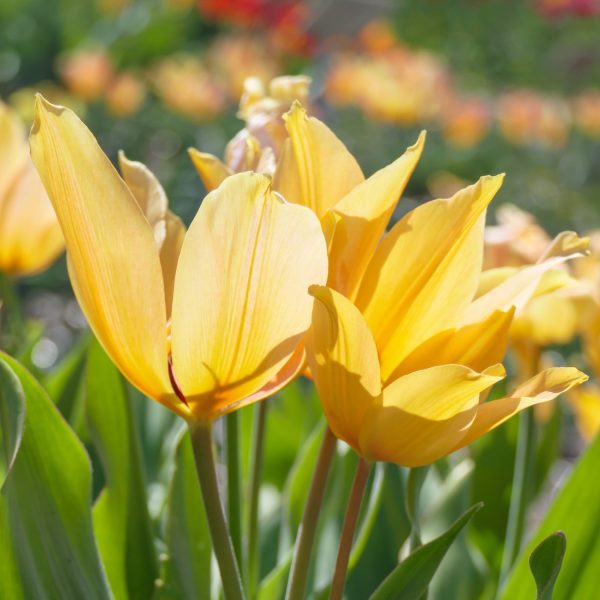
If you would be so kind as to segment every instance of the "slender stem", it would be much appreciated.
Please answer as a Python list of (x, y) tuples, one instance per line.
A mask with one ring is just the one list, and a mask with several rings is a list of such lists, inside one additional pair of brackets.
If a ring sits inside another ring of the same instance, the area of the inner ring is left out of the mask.
[(16, 284), (7, 274), (0, 273), (0, 305), (1, 309), (0, 316), (0, 324), (5, 326), (4, 334), (6, 338), (3, 345), (8, 350), (13, 354), (17, 354), (19, 336), (22, 335), (25, 324), (24, 316), (18, 296)]
[(260, 556), (258, 524), (260, 487), (262, 476), (265, 425), (268, 403), (262, 400), (256, 408), (254, 426), (250, 485), (250, 500), (248, 516), (248, 539), (247, 554), (248, 560), (247, 564), (248, 574), (247, 578), (248, 594), (250, 598), (254, 598), (258, 584), (260, 568)]
[(196, 423), (190, 425), (190, 432), (198, 477), (209, 524), (213, 546), (220, 571), (223, 589), (226, 600), (244, 600), (244, 594), (238, 565), (236, 559), (219, 493), (212, 439), (212, 423)]
[(351, 493), (348, 503), (343, 525), (330, 595), (330, 600), (340, 600), (342, 599), (350, 554), (359, 513), (367, 482), (369, 473), (372, 465), (360, 457), (356, 470)]
[(241, 564), (242, 558), (242, 542), (240, 496), (241, 486), (240, 461), (239, 430), (239, 416), (237, 412), (232, 412), (226, 416), (227, 469), (227, 477), (228, 481), (227, 492), (228, 521), (233, 545), (238, 564)]
[(513, 476), (512, 489), (500, 579), (501, 584), (505, 581), (520, 550), (523, 536), (526, 510), (530, 494), (533, 466), (535, 439), (535, 426), (533, 409), (529, 409), (519, 414), (519, 429), (515, 459), (515, 464)]
[(419, 518), (419, 505), (421, 490), (431, 466), (420, 467), (410, 468), (406, 487), (405, 504), (406, 512), (411, 522), (411, 532), (409, 538), (409, 554), (417, 549), (422, 545)]
[(297, 535), (293, 560), (291, 567), (286, 596), (286, 600), (303, 600), (305, 591), (313, 545), (316, 532), (316, 528), (328, 477), (333, 460), (336, 446), (336, 439), (328, 427), (325, 432), (311, 484), (307, 500)]

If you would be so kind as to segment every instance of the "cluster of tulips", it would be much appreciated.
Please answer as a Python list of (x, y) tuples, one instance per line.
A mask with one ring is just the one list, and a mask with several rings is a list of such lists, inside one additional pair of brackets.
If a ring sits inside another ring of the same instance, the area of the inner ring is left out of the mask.
[[(248, 581), (231, 539), (217, 480), (212, 432), (215, 421), (252, 403), (263, 403), (301, 375), (315, 384), (327, 424), (296, 542), (287, 585), (288, 600), (304, 598), (319, 513), (338, 439), (359, 456), (330, 589), (331, 598), (342, 598), (356, 524), (372, 464), (382, 461), (413, 468), (425, 466), (464, 447), (528, 407), (545, 404), (588, 379), (574, 367), (541, 367), (541, 348), (553, 341), (540, 330), (556, 304), (584, 302), (589, 314), (600, 314), (594, 293), (596, 262), (586, 257), (590, 240), (565, 231), (552, 240), (524, 214), (506, 210), (498, 228), (485, 230), (486, 209), (503, 182), (503, 175), (486, 176), (448, 198), (428, 201), (407, 213), (388, 230), (389, 222), (425, 147), (425, 134), (390, 164), (366, 178), (354, 157), (330, 129), (307, 111), (309, 79), (302, 77), (280, 77), (266, 88), (256, 79), (247, 80), (239, 112), (247, 124), (228, 145), (224, 160), (193, 148), (189, 153), (207, 192), (188, 230), (170, 209), (166, 193), (146, 165), (119, 155), (119, 173), (75, 113), (37, 96), (29, 155), (21, 124), (6, 107), (0, 114), (0, 270), (14, 277), (43, 270), (66, 246), (69, 277), (77, 300), (101, 346), (133, 386), (187, 422), (225, 598), (246, 598)], [(502, 363), (509, 343), (520, 349), (520, 380), (505, 396), (487, 399), (493, 386), (507, 376)], [(574, 260), (590, 275), (589, 290), (567, 265)], [(574, 335), (579, 325), (575, 323), (563, 336)]]

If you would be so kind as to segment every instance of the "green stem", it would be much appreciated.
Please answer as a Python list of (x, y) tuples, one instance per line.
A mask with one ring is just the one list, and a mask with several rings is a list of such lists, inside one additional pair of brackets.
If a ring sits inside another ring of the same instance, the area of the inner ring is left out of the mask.
[(530, 409), (519, 414), (519, 429), (516, 452), (511, 496), (502, 564), (500, 578), (500, 585), (504, 583), (520, 550), (524, 532), (526, 509), (530, 498), (531, 484), (533, 473), (533, 465), (535, 441), (535, 419), (533, 410)]
[(3, 345), (11, 353), (16, 354), (18, 345), (19, 335), (22, 335), (25, 327), (25, 320), (18, 296), (15, 282), (6, 274), (0, 273), (0, 323), (3, 327), (6, 338)]
[(227, 469), (227, 476), (228, 484), (227, 488), (228, 508), (228, 519), (231, 538), (238, 564), (242, 563), (242, 542), (240, 496), (241, 485), (240, 462), (239, 429), (239, 416), (237, 412), (232, 412), (226, 416)]
[(331, 587), (330, 600), (341, 600), (343, 595), (349, 559), (360, 509), (371, 467), (371, 464), (367, 462), (361, 457), (358, 463), (348, 504), (343, 524), (334, 574)]
[(247, 567), (248, 571), (247, 584), (250, 598), (254, 598), (258, 584), (260, 569), (260, 551), (258, 525), (260, 487), (262, 476), (264, 441), (264, 434), (267, 410), (268, 405), (266, 401), (261, 401), (256, 408), (253, 438), (250, 486), (250, 500), (248, 516), (248, 541), (247, 552), (248, 560)]
[(286, 596), (286, 600), (303, 600), (307, 581), (311, 555), (320, 511), (328, 477), (333, 460), (337, 441), (330, 429), (327, 428), (324, 435), (303, 514), (297, 535), (293, 559), (291, 567)]
[(220, 571), (223, 589), (226, 600), (244, 600), (244, 594), (238, 565), (235, 556), (233, 545), (229, 534), (225, 516), (219, 493), (215, 462), (214, 458), (211, 423), (197, 423), (189, 425), (197, 472), (209, 525), (213, 546)]
[(413, 552), (422, 545), (420, 534), (419, 511), (419, 503), (421, 490), (430, 468), (430, 465), (421, 467), (410, 468), (408, 476), (405, 499), (405, 507), (407, 515), (411, 522), (411, 531), (409, 539), (409, 552)]

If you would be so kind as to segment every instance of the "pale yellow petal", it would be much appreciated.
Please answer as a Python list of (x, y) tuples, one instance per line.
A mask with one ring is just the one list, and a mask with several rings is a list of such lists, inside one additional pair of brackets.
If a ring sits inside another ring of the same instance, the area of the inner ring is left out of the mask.
[(506, 312), (498, 311), (493, 313), (484, 321), (445, 331), (435, 335), (413, 351), (396, 369), (390, 377), (392, 381), (398, 377), (414, 371), (445, 364), (457, 364), (466, 366), (477, 371), (482, 371), (497, 363), (501, 362), (506, 352), (514, 314), (514, 308)]
[(189, 148), (188, 153), (199, 176), (207, 192), (209, 192), (217, 188), (225, 178), (232, 174), (232, 170), (220, 160), (212, 154), (201, 152), (194, 148)]
[(494, 368), (488, 373), (478, 373), (466, 367), (457, 365), (443, 365), (405, 375), (384, 388), (382, 406), (374, 406), (367, 415), (360, 437), (360, 449), (362, 454), (370, 460), (388, 461), (411, 467), (426, 465), (449, 453), (463, 438), (475, 417), (480, 393), (489, 388), (503, 377), (503, 369)]
[(546, 369), (521, 385), (509, 396), (480, 404), (478, 408), (476, 417), (464, 438), (456, 445), (455, 450), (467, 445), (521, 411), (533, 405), (555, 399), (559, 395), (587, 381), (588, 377), (577, 369), (569, 367)]
[(70, 110), (52, 105), (38, 97), (36, 105), (36, 116), (31, 137), (32, 156), (61, 224), (77, 285), (78, 295), (92, 329), (113, 360), (136, 387), (159, 401), (173, 396), (168, 376), (165, 305), (161, 269), (152, 231), (131, 193), (100, 148), (90, 131)]
[(0, 101), (0, 208), (2, 207), (8, 188), (14, 185), (15, 178), (25, 167), (28, 157), (28, 150), (26, 139), (25, 127), (16, 113), (6, 105)]
[[(564, 247), (566, 254), (553, 255), (539, 263), (520, 269), (471, 303), (461, 319), (461, 324), (467, 324), (483, 320), (496, 309), (505, 311), (514, 306), (518, 315), (536, 293), (546, 273), (556, 268), (568, 260), (581, 256), (586, 245), (584, 237), (575, 239), (569, 237), (569, 243)], [(560, 247), (555, 246), (555, 251)]]
[(357, 162), (344, 145), (325, 124), (313, 117), (308, 117), (304, 108), (297, 102), (284, 117), (290, 141), (275, 175), (274, 186), (288, 201), (304, 205), (312, 209), (320, 218), (342, 198), (365, 179)]
[(313, 301), (308, 292), (309, 285), (325, 283), (327, 274), (327, 261), (325, 241), (318, 221), (310, 210), (283, 202), (271, 189), (269, 177), (252, 173), (244, 173), (227, 178), (220, 187), (205, 198), (186, 236), (177, 267), (172, 320), (172, 354), (175, 375), (197, 418), (208, 419), (261, 389), (277, 376), (296, 351), (310, 323)]
[(356, 300), (357, 305), (364, 315), (375, 338), (380, 354), (383, 381), (387, 381), (397, 365), (416, 348), (437, 333), (455, 327), (472, 299), (478, 284), (482, 261), (483, 235), (485, 209), (502, 183), (502, 176), (482, 178), (477, 184), (467, 187), (448, 200), (433, 200), (413, 210), (397, 223), (379, 245), (362, 281)]
[(141, 162), (128, 160), (123, 152), (119, 152), (119, 163), (123, 177), (150, 225), (153, 231), (156, 246), (159, 254), (165, 289), (165, 299), (167, 315), (170, 319), (174, 284), (177, 262), (185, 234), (185, 227), (182, 221), (168, 209), (168, 198), (161, 184), (152, 172)]
[(405, 153), (393, 163), (382, 169), (358, 185), (336, 204), (330, 211), (335, 222), (332, 232), (332, 238), (329, 242), (329, 250), (330, 264), (328, 286), (353, 299), (366, 268), (385, 230), (389, 220), (421, 156), (426, 138), (423, 131), (415, 145), (409, 147)]
[(357, 449), (359, 433), (363, 426), (366, 413), (372, 404), (380, 401), (381, 385), (379, 362), (375, 343), (364, 319), (356, 307), (346, 298), (337, 292), (326, 287), (315, 287), (310, 289), (315, 298), (312, 323), (307, 342), (307, 353), (312, 375), (318, 391), (324, 413), (331, 429), (336, 436)]
[(32, 162), (28, 160), (24, 169), (19, 172), (12, 185), (6, 191), (4, 202), (0, 206), (0, 271), (15, 276), (23, 276), (30, 275), (45, 269), (53, 262), (64, 249), (64, 242), (61, 230), (53, 208)]

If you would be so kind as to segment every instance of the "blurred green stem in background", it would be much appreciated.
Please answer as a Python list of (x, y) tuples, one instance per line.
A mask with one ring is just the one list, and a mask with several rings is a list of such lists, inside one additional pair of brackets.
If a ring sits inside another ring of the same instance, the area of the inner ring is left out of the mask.
[(371, 468), (371, 463), (366, 462), (361, 456), (357, 466), (350, 496), (347, 507), (341, 534), (337, 558), (331, 587), (330, 600), (342, 600), (344, 588), (348, 567), (348, 562), (351, 552), (354, 535), (362, 501)]
[(260, 572), (260, 539), (258, 529), (259, 507), (259, 495), (262, 475), (265, 425), (268, 405), (266, 401), (261, 401), (255, 407), (253, 431), (253, 443), (251, 459), (249, 493), (247, 564), (247, 588), (249, 597), (254, 599), (258, 584)]
[(19, 335), (23, 335), (25, 324), (25, 320), (19, 300), (15, 282), (6, 274), (0, 273), (0, 347), (4, 348), (11, 354), (17, 354), (17, 350), (19, 345)]
[(512, 489), (500, 577), (500, 589), (506, 580), (516, 558), (520, 550), (524, 532), (526, 511), (534, 479), (535, 431), (535, 417), (533, 407), (519, 414), (519, 429), (515, 459), (515, 464), (512, 485)]
[(407, 483), (405, 499), (405, 509), (411, 523), (411, 532), (409, 538), (409, 553), (411, 553), (422, 545), (420, 534), (419, 515), (419, 501), (422, 487), (424, 483), (430, 468), (429, 464), (428, 466), (418, 467), (409, 469)]
[(310, 561), (316, 530), (319, 514), (323, 499), (329, 474), (335, 453), (337, 439), (328, 427), (324, 435), (303, 514), (297, 534), (295, 547), (286, 596), (286, 600), (304, 600), (304, 594), (310, 565)]
[(238, 564), (242, 563), (242, 543), (241, 520), (240, 495), (241, 488), (239, 426), (239, 415), (236, 411), (226, 415), (227, 473), (227, 480), (228, 516), (229, 528), (234, 549)]
[(239, 569), (220, 497), (213, 449), (212, 424), (200, 422), (189, 426), (197, 472), (216, 558), (219, 566), (225, 599), (230, 600), (245, 600)]

